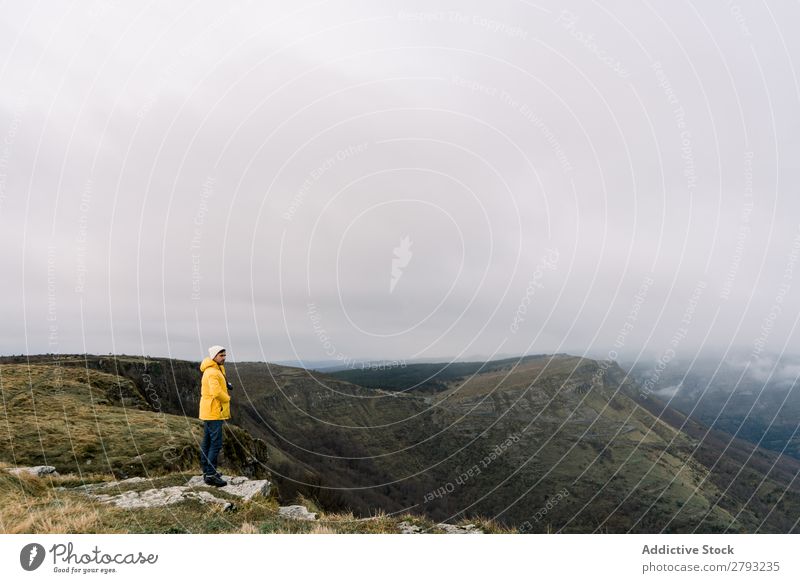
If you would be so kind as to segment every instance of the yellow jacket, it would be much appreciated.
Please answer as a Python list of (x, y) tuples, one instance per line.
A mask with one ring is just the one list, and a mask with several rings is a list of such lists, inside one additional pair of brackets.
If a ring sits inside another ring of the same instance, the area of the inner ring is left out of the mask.
[(204, 420), (224, 420), (230, 418), (230, 397), (228, 393), (224, 365), (218, 365), (212, 358), (205, 358), (200, 365), (200, 369), (203, 374), (202, 378), (201, 395), (199, 410), (199, 419)]

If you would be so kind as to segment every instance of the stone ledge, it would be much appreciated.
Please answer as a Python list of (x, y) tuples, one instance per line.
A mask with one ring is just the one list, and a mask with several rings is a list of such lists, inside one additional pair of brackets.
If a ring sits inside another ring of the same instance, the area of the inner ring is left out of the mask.
[(59, 475), (54, 466), (34, 466), (32, 467), (25, 467), (9, 468), (8, 471), (12, 474), (17, 475), (24, 473), (37, 477), (42, 477), (50, 475), (55, 476)]
[(131, 491), (116, 495), (98, 494), (86, 494), (89, 496), (102, 502), (109, 503), (124, 509), (134, 509), (160, 507), (171, 505), (187, 500), (198, 500), (204, 503), (222, 504), (224, 510), (233, 509), (233, 503), (214, 496), (208, 492), (202, 491), (194, 491), (185, 486), (174, 486), (159, 489), (152, 489), (142, 492)]
[[(128, 509), (162, 507), (188, 500), (197, 500), (204, 503), (221, 504), (225, 510), (234, 509), (234, 504), (207, 491), (211, 486), (206, 485), (201, 476), (194, 476), (184, 486), (171, 486), (140, 491), (130, 491), (117, 494), (107, 494), (102, 491), (150, 481), (145, 478), (137, 477), (119, 481), (88, 484), (70, 489), (75, 491), (79, 491), (90, 497), (105, 503), (113, 504), (118, 507)], [(223, 476), (229, 485), (218, 489), (228, 494), (248, 501), (258, 496), (268, 496), (272, 484), (267, 480), (253, 480), (240, 476)]]
[[(469, 524), (461, 526), (444, 523), (439, 523), (434, 526), (439, 529), (444, 530), (446, 534), (485, 534), (476, 524)], [(407, 521), (403, 521), (398, 524), (401, 534), (421, 534), (424, 532), (422, 528), (412, 524)]]
[[(242, 476), (222, 476), (222, 479), (226, 481), (228, 485), (217, 489), (232, 495), (241, 498), (246, 501), (248, 501), (257, 496), (267, 496), (271, 488), (271, 483), (267, 480), (251, 480)], [(208, 487), (204, 482), (202, 476), (193, 476), (187, 483), (187, 487), (191, 488), (202, 487)]]

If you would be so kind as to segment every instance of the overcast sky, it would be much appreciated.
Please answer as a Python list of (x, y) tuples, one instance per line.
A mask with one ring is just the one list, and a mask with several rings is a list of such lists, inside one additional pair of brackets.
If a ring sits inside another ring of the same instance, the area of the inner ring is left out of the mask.
[(224, 344), (233, 360), (315, 360), (448, 358), (550, 352), (604, 355), (675, 352), (683, 358), (704, 347), (797, 352), (800, 313), (800, 103), (798, 3), (494, 2), (397, 2), (388, 1), (193, 3), (5, 3), (0, 16), (0, 233), (3, 273), (0, 354), (59, 352), (120, 353), (200, 359), (210, 344)]

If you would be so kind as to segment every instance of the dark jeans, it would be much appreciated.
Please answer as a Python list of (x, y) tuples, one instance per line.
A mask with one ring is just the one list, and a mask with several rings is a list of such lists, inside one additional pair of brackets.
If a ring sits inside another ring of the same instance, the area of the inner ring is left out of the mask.
[(204, 434), (201, 446), (200, 464), (203, 471), (204, 476), (212, 475), (216, 475), (217, 458), (219, 453), (222, 448), (223, 428), (223, 420), (211, 420), (209, 421), (204, 421)]

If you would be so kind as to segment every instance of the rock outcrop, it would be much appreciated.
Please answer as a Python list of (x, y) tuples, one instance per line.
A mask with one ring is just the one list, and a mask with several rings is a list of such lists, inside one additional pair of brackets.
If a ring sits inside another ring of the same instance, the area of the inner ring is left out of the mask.
[[(270, 493), (271, 483), (267, 480), (252, 480), (242, 476), (231, 477), (223, 476), (223, 478), (229, 485), (219, 488), (219, 490), (238, 497), (246, 501), (258, 496), (266, 496)], [(196, 476), (191, 478), (187, 484), (189, 488), (201, 487), (205, 487), (202, 476)]]
[[(163, 507), (187, 500), (197, 500), (203, 503), (220, 504), (226, 511), (235, 507), (231, 501), (215, 496), (209, 489), (214, 488), (206, 485), (201, 477), (195, 475), (184, 486), (170, 486), (145, 490), (129, 490), (114, 494), (109, 492), (134, 486), (149, 481), (145, 478), (136, 477), (125, 480), (84, 485), (73, 489), (97, 500), (125, 509)], [(242, 476), (222, 476), (228, 483), (226, 487), (212, 489), (218, 490), (245, 501), (250, 500), (257, 496), (268, 496), (272, 484), (267, 480), (251, 480)]]
[(461, 526), (448, 524), (444, 523), (437, 523), (436, 527), (444, 530), (446, 534), (484, 534), (482, 530), (477, 526), (473, 524), (469, 524)]
[(196, 491), (184, 486), (174, 486), (164, 488), (155, 488), (141, 492), (135, 491), (124, 492), (118, 495), (98, 494), (88, 493), (89, 496), (103, 502), (110, 503), (120, 508), (129, 509), (151, 508), (172, 505), (187, 500), (198, 500), (204, 503), (222, 504), (224, 510), (233, 509), (233, 503), (217, 497), (206, 491)]
[(22, 473), (26, 473), (36, 477), (42, 477), (50, 475), (57, 476), (59, 475), (54, 466), (34, 466), (32, 467), (22, 467), (12, 468), (8, 470), (11, 474), (18, 475)]
[(299, 505), (291, 505), (287, 506), (279, 507), (279, 515), (286, 518), (298, 520), (317, 520), (317, 513), (310, 512), (305, 506)]
[(418, 526), (412, 524), (406, 521), (401, 521), (398, 525), (401, 534), (418, 534), (422, 533), (422, 528)]
[[(446, 534), (485, 534), (476, 524), (469, 524), (461, 526), (444, 523), (439, 523), (434, 526), (439, 529), (444, 530)], [(403, 521), (398, 524), (401, 534), (422, 534), (426, 532), (420, 526), (414, 525), (407, 521)]]

